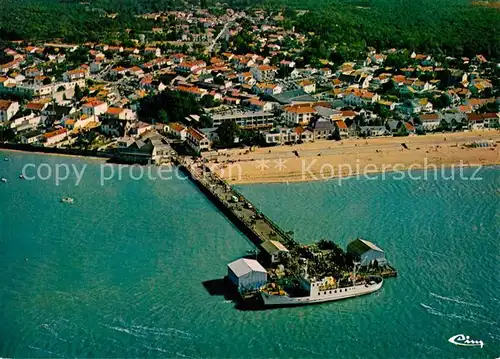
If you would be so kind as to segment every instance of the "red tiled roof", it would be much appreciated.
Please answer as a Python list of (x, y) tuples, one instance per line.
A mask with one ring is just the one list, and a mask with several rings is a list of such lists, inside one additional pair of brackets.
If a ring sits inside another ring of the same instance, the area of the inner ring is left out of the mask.
[(197, 130), (193, 128), (191, 128), (188, 130), (190, 134), (195, 140), (200, 141), (204, 139), (205, 137), (206, 136)]
[(5, 100), (0, 100), (0, 110), (7, 110), (13, 103), (13, 101)]
[(353, 111), (341, 111), (343, 117), (352, 117), (356, 116), (356, 113)]
[(339, 121), (335, 121), (335, 123), (339, 129), (348, 129), (348, 128), (344, 121), (342, 120), (337, 120)]
[(485, 119), (498, 119), (499, 117), (500, 116), (496, 113), (484, 113), (483, 116)]
[(312, 106), (310, 105), (290, 105), (285, 107), (284, 106), (284, 110), (287, 112), (296, 113), (314, 113), (316, 112)]
[(122, 108), (113, 107), (109, 107), (106, 113), (112, 115), (118, 115), (124, 111), (124, 109)]
[(26, 109), (35, 110), (39, 110), (37, 111), (43, 110), (46, 104), (42, 103), (35, 102), (31, 102), (26, 105)]
[(482, 114), (474, 113), (466, 114), (469, 121), (477, 122), (479, 121), (483, 121), (484, 119)]
[(414, 131), (415, 129), (415, 128), (412, 124), (408, 122), (404, 122), (405, 126), (408, 131)]
[(432, 114), (424, 114), (420, 116), (420, 120), (424, 122), (430, 122), (439, 120), (439, 115), (436, 113)]
[(261, 65), (257, 67), (259, 69), (257, 70), (264, 71), (273, 71), (277, 69), (273, 67), (268, 65)]
[(170, 128), (175, 131), (180, 132), (184, 130), (185, 128), (184, 126), (178, 123), (173, 123), (169, 125)]
[(90, 101), (84, 104), (83, 107), (89, 108), (94, 107), (100, 106), (101, 105), (105, 103), (105, 102), (100, 101), (96, 100), (92, 100), (94, 101)]
[(49, 132), (44, 134), (43, 137), (47, 139), (53, 137), (67, 132), (66, 129), (62, 128), (55, 131)]

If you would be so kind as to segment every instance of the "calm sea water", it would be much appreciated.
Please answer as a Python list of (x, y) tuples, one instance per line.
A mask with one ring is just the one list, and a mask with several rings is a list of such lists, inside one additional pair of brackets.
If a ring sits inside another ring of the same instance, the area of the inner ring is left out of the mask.
[[(499, 210), (500, 168), (481, 169), (482, 181), (397, 181), (393, 180), (328, 182), (281, 185), (255, 185), (238, 187), (258, 206), (287, 230), (294, 230), (296, 238), (305, 243), (328, 237), (343, 244), (358, 236), (370, 239), (386, 250), (388, 258), (399, 271), (399, 278), (387, 280), (379, 293), (350, 300), (313, 306), (251, 312), (239, 311), (222, 297), (208, 294), (202, 282), (225, 276), (227, 263), (245, 254), (253, 246), (189, 181), (133, 181), (126, 175), (101, 187), (99, 183), (99, 162), (59, 157), (0, 152), (0, 175), (9, 179), (0, 185), (0, 357), (110, 357), (267, 358), (271, 357), (394, 358), (496, 358), (500, 356), (500, 214)], [(17, 179), (25, 163), (72, 164), (87, 167), (81, 184), (76, 187), (66, 182), (57, 187), (53, 181), (31, 181)], [(485, 348), (462, 348), (448, 343), (448, 337), (462, 333), (485, 342)], [(59, 202), (64, 195), (75, 197), (75, 205), (66, 205)]]

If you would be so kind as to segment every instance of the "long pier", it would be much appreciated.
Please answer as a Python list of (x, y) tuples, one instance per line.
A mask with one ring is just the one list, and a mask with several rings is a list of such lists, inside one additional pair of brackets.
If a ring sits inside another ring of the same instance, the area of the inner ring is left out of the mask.
[[(198, 187), (262, 252), (266, 250), (261, 246), (265, 242), (271, 240), (280, 242), (290, 249), (299, 245), (289, 233), (283, 230), (269, 218), (255, 207), (252, 203), (216, 174), (211, 171), (209, 167), (202, 162), (193, 160), (191, 158), (174, 155), (172, 158), (172, 162), (188, 175)], [(391, 266), (389, 266), (378, 274), (385, 278), (397, 276), (397, 270)]]
[(208, 168), (205, 164), (193, 160), (189, 158), (175, 155), (172, 159), (173, 163), (188, 175), (199, 188), (259, 249), (262, 249), (261, 244), (269, 240), (277, 241), (292, 247), (297, 244), (290, 234), (284, 231), (241, 194)]

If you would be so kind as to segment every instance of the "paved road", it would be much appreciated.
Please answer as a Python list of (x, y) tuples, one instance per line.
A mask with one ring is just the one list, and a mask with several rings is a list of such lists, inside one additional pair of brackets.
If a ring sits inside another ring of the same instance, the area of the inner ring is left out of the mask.
[(208, 53), (212, 53), (214, 47), (223, 34), (225, 34), (227, 30), (229, 25), (232, 24), (235, 18), (232, 18), (232, 19), (228, 21), (220, 32), (210, 45), (209, 45), (207, 49)]

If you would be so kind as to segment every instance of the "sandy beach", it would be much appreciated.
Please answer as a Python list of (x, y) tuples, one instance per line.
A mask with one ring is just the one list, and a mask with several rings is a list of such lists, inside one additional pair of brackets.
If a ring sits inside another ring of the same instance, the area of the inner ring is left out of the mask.
[[(359, 175), (367, 173), (378, 173), (438, 167), (493, 165), (500, 165), (500, 130), (437, 134), (430, 134), (423, 136), (372, 138), (368, 139), (348, 139), (341, 141), (320, 141), (300, 145), (259, 148), (249, 150), (239, 149), (205, 153), (204, 158), (209, 161), (210, 167), (223, 178), (234, 184), (285, 182), (296, 182), (318, 180)], [(466, 144), (487, 141), (498, 145), (494, 147), (469, 148)]]

